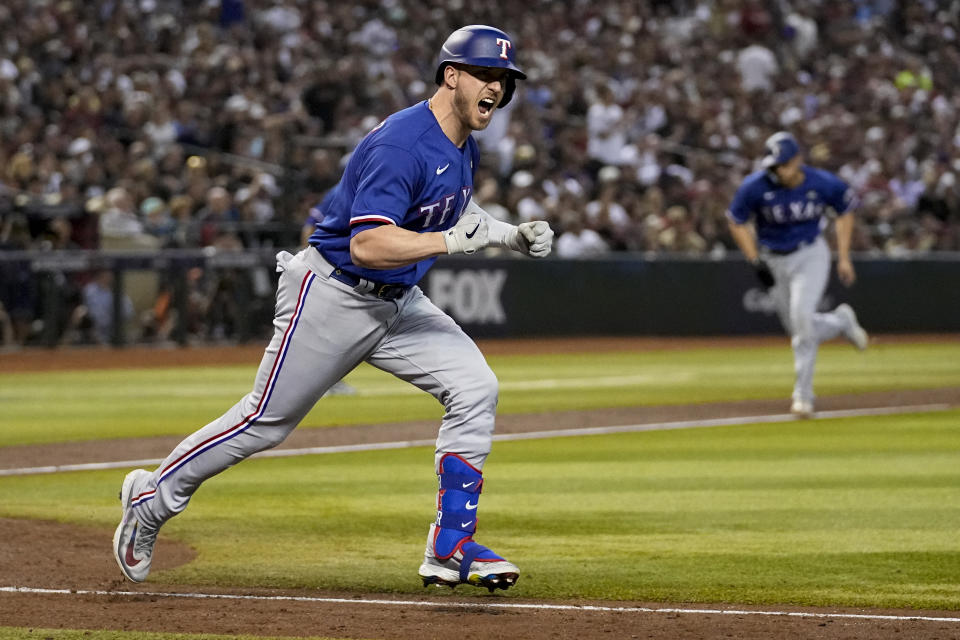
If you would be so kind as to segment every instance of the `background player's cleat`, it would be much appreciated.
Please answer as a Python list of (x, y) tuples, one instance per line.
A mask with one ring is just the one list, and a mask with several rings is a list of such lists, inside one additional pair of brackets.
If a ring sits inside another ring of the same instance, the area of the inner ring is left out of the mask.
[(869, 339), (867, 333), (858, 322), (856, 314), (852, 307), (845, 303), (843, 303), (836, 308), (835, 312), (844, 319), (846, 326), (844, 330), (845, 337), (858, 349), (862, 351), (867, 348)]
[(156, 540), (157, 530), (140, 525), (130, 504), (138, 479), (151, 474), (146, 470), (138, 469), (127, 474), (121, 487), (120, 496), (123, 515), (113, 537), (113, 550), (116, 561), (126, 578), (134, 582), (141, 582), (145, 580), (150, 570), (153, 548)]
[[(519, 577), (519, 569), (512, 563), (504, 559), (487, 548), (473, 541), (471, 537), (463, 538), (457, 549), (449, 558), (442, 560), (436, 557), (434, 543), (437, 534), (436, 525), (431, 525), (424, 556), (424, 560), (418, 572), (424, 586), (434, 585), (454, 587), (459, 584), (468, 584), (479, 587), (487, 587), (491, 592), (497, 589), (507, 589), (515, 584)], [(471, 563), (464, 572), (462, 564), (465, 558)]]
[(813, 403), (809, 401), (799, 400), (793, 400), (790, 411), (795, 416), (799, 418), (812, 418), (814, 413)]

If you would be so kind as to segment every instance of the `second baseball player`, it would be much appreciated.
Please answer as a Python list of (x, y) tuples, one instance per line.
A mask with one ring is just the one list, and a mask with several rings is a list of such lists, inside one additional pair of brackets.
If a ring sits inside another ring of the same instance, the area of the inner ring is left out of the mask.
[(818, 312), (817, 308), (828, 281), (831, 261), (830, 250), (822, 235), (829, 215), (834, 215), (837, 250), (837, 274), (843, 284), (851, 286), (857, 277), (849, 255), (854, 219), (855, 197), (852, 190), (839, 178), (832, 173), (806, 165), (796, 138), (788, 132), (778, 132), (767, 139), (763, 168), (747, 177), (737, 191), (727, 212), (732, 237), (773, 297), (782, 324), (790, 336), (794, 357), (795, 380), (790, 410), (799, 417), (811, 417), (814, 412), (814, 370), (819, 344), (842, 334), (861, 351), (868, 346), (868, 337), (851, 306), (843, 303), (830, 312)]

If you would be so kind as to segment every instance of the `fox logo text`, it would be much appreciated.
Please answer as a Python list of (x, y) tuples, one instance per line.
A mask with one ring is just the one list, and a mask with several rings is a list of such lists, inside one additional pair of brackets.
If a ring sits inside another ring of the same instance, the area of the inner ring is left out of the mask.
[(433, 269), (429, 275), (429, 296), (437, 307), (450, 313), (458, 322), (476, 324), (502, 324), (506, 322), (506, 315), (501, 302), (501, 294), (507, 275), (506, 270), (464, 270), (459, 272), (443, 269)]

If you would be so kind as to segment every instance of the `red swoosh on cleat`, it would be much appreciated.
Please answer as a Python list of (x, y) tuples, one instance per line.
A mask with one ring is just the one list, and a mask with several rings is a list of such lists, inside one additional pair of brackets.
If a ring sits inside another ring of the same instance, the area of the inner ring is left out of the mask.
[(125, 555), (125, 561), (128, 566), (133, 567), (138, 565), (141, 561), (140, 559), (136, 559), (133, 554), (134, 544), (136, 537), (137, 527), (135, 526), (130, 542), (127, 547)]

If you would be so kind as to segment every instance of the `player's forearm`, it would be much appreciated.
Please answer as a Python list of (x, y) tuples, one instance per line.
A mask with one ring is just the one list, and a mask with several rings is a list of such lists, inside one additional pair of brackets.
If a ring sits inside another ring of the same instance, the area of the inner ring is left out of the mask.
[(471, 199), (464, 210), (464, 214), (475, 213), (481, 216), (488, 226), (488, 235), (491, 246), (503, 246), (517, 250), (513, 245), (517, 243), (511, 240), (516, 238), (516, 232), (517, 226), (497, 219)]
[(751, 227), (746, 224), (738, 224), (732, 221), (728, 221), (730, 232), (735, 242), (740, 249), (747, 261), (752, 262), (756, 261), (759, 256), (756, 242)]
[(381, 226), (360, 232), (351, 239), (350, 250), (352, 262), (359, 267), (371, 269), (390, 269), (405, 266), (429, 258), (447, 253), (447, 249), (441, 233), (437, 232), (421, 233), (411, 231), (392, 225), (381, 225)]
[(849, 260), (850, 254), (851, 241), (854, 223), (854, 217), (852, 213), (848, 213), (837, 218), (834, 223), (836, 235), (838, 259), (843, 260)]

